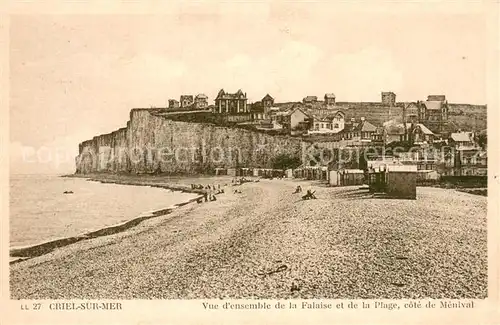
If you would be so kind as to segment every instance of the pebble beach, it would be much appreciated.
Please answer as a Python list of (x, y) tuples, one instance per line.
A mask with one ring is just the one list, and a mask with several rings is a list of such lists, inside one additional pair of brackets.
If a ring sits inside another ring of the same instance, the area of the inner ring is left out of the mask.
[[(217, 201), (186, 204), (168, 214), (147, 220), (123, 232), (78, 242), (10, 266), (10, 289), (12, 299), (184, 299), (207, 298), (313, 298), (352, 299), (485, 298), (487, 293), (487, 198), (450, 189), (417, 187), (417, 200), (376, 199), (357, 186), (333, 188), (314, 182), (276, 179), (251, 182), (238, 186), (241, 193), (233, 193), (231, 178), (178, 179), (172, 183), (228, 184), (224, 194), (217, 195)], [(316, 200), (301, 200), (300, 194), (292, 194), (297, 186), (315, 190)], [(122, 179), (105, 179), (109, 181), (126, 181)], [(153, 182), (163, 182), (160, 177)]]

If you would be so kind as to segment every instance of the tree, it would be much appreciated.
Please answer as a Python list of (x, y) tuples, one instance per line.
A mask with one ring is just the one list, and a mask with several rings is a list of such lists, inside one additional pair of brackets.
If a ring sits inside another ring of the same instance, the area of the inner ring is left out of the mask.
[(476, 140), (480, 147), (484, 149), (486, 147), (487, 143), (487, 136), (486, 132), (481, 132), (477, 135)]
[(283, 169), (281, 170), (289, 169), (293, 169), (298, 167), (302, 164), (300, 158), (289, 154), (284, 153), (277, 156), (272, 159), (272, 164), (274, 169)]

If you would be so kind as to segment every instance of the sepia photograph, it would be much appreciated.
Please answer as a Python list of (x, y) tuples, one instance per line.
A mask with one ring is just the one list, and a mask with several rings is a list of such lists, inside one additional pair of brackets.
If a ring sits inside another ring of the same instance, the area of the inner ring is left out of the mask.
[[(11, 300), (51, 300), (50, 310), (121, 309), (119, 301), (102, 307), (99, 300), (153, 300), (228, 299), (228, 309), (247, 309), (265, 299), (301, 299), (299, 309), (324, 309), (325, 299), (376, 299), (375, 308), (392, 310), (386, 299), (442, 299), (439, 308), (474, 308), (474, 299), (488, 299), (488, 109), (498, 109), (489, 105), (488, 70), (490, 39), (486, 11), (380, 10), (350, 10), (320, 2), (218, 3), (182, 3), (170, 11), (144, 14), (16, 14), (9, 17), (9, 158), (8, 203), (9, 287)], [(67, 304), (56, 299), (84, 299), (87, 303)]]

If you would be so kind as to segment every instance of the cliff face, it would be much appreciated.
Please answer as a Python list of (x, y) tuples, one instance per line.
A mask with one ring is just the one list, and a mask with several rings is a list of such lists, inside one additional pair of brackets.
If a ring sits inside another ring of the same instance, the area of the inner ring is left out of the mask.
[(212, 172), (215, 168), (246, 167), (255, 167), (272, 168), (272, 158), (281, 153), (287, 153), (301, 158), (303, 147), (308, 145), (299, 139), (285, 136), (274, 136), (242, 129), (219, 127), (214, 125), (173, 121), (153, 114), (147, 109), (133, 109), (130, 114), (130, 120), (126, 127), (105, 135), (98, 136), (80, 144), (79, 154), (76, 158), (76, 172), (80, 174), (103, 172), (146, 173), (157, 172), (176, 174), (190, 174)]

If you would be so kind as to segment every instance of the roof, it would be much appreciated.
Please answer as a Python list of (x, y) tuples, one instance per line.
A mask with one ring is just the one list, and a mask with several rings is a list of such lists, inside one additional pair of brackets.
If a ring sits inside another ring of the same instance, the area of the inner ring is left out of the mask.
[[(402, 123), (393, 123), (389, 124), (385, 124), (384, 127), (387, 133), (390, 134), (397, 134), (401, 135), (405, 133), (405, 125)], [(419, 127), (422, 132), (423, 133), (429, 135), (433, 135), (434, 133), (424, 125), (419, 123), (420, 124), (415, 124), (415, 127)], [(410, 123), (406, 123), (406, 128), (407, 130), (411, 130), (412, 124)]]
[(246, 96), (247, 95), (243, 93), (241, 89), (240, 89), (235, 93), (227, 93), (222, 89), (221, 89), (218, 94), (216, 98), (217, 99), (247, 99)]
[(412, 108), (418, 108), (417, 104), (414, 102), (406, 102), (405, 104), (404, 102), (404, 107), (405, 109)]
[(374, 125), (369, 122), (365, 120), (364, 121), (356, 122), (352, 123), (352, 122), (345, 123), (345, 124), (343, 132), (375, 132), (378, 130), (377, 129)]
[(315, 120), (322, 121), (330, 121), (334, 119), (337, 115), (342, 115), (340, 116), (345, 117), (345, 113), (342, 111), (338, 110), (336, 111), (328, 111), (328, 114), (326, 115), (318, 112), (314, 112), (311, 114)]
[(358, 124), (357, 129), (358, 130), (362, 132), (375, 132), (377, 129), (374, 125), (369, 122), (365, 120)]
[[(422, 124), (416, 124), (424, 134), (433, 135), (434, 133), (424, 125)], [(409, 123), (407, 123), (407, 128), (409, 124), (410, 127), (412, 125)]]
[(326, 93), (324, 97), (327, 98), (335, 98), (335, 94), (331, 93)]
[(451, 139), (456, 142), (470, 142), (471, 140), (468, 134), (463, 132), (459, 132), (461, 133), (452, 133), (450, 136)]
[(428, 95), (428, 99), (426, 100), (431, 101), (444, 101), (446, 100), (446, 96), (444, 95)]
[(440, 110), (441, 108), (442, 102), (440, 101), (424, 101), (423, 103), (428, 110)]
[(296, 112), (296, 111), (300, 111), (301, 112), (308, 117), (310, 116), (300, 108), (299, 107), (295, 107), (297, 108), (290, 109), (286, 111), (282, 111), (276, 112), (276, 115), (279, 116), (289, 116)]
[(389, 172), (389, 173), (394, 172), (417, 172), (417, 165), (413, 165), (415, 164), (411, 165), (388, 165), (387, 168)]
[(306, 96), (304, 99), (304, 101), (315, 101), (317, 100), (317, 96)]
[(344, 171), (342, 172), (350, 174), (355, 173), (364, 174), (364, 171), (360, 169), (343, 169), (339, 170), (339, 172)]
[(392, 134), (401, 135), (405, 133), (404, 126), (403, 122), (398, 124), (390, 124), (384, 125), (384, 129), (386, 130), (387, 134)]
[(266, 94), (262, 99), (262, 101), (269, 100), (273, 100), (275, 99), (268, 94)]
[(193, 95), (182, 95), (180, 96), (181, 100), (184, 99), (193, 99)]
[(299, 111), (303, 113), (304, 115), (309, 116), (309, 115), (300, 108), (298, 107), (295, 108), (291, 110), (287, 111), (285, 115), (291, 115), (297, 111)]
[(196, 95), (196, 98), (201, 98), (206, 99), (209, 97), (207, 96), (206, 95), (201, 93), (201, 94)]

